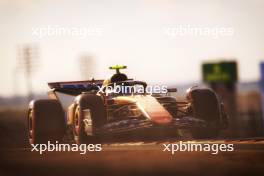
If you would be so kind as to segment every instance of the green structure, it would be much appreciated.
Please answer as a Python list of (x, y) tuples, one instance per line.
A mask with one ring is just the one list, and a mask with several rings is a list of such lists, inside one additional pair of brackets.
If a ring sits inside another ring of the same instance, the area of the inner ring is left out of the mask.
[(202, 66), (202, 71), (203, 81), (207, 83), (233, 83), (237, 81), (238, 80), (237, 69), (237, 63), (234, 61), (224, 62), (208, 63), (204, 63)]

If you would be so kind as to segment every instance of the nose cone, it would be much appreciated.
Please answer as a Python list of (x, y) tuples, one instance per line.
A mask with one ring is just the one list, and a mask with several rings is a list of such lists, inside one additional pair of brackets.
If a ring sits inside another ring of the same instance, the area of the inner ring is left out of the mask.
[(153, 122), (159, 124), (167, 124), (172, 122), (172, 117), (168, 111), (153, 97), (151, 96), (139, 96), (134, 98), (137, 100), (137, 104), (138, 106), (147, 118), (148, 118)]

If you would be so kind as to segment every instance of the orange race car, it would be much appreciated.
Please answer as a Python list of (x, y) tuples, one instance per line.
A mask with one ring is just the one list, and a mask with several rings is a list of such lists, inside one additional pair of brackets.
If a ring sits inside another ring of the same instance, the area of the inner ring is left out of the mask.
[(28, 135), (30, 144), (43, 143), (50, 141), (60, 141), (72, 139), (78, 144), (90, 142), (95, 138), (108, 137), (113, 138), (117, 136), (120, 138), (124, 137), (127, 139), (146, 137), (177, 136), (181, 130), (189, 131), (193, 138), (216, 138), (220, 130), (226, 128), (228, 124), (227, 114), (225, 113), (223, 104), (219, 100), (218, 96), (211, 89), (194, 87), (187, 90), (186, 101), (178, 101), (175, 97), (169, 96), (170, 92), (176, 92), (176, 89), (168, 89), (164, 87), (149, 88), (145, 82), (128, 79), (126, 75), (120, 72), (120, 68), (125, 70), (126, 66), (117, 66), (109, 67), (117, 71), (110, 79), (67, 82), (53, 82), (48, 84), (51, 89), (48, 93), (50, 99), (32, 100), (29, 105), (28, 116)]

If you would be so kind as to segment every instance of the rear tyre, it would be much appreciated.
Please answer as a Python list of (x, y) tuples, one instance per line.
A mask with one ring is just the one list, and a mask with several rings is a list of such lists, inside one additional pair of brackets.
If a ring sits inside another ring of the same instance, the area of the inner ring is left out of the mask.
[(205, 121), (207, 125), (207, 127), (198, 128), (192, 129), (192, 136), (197, 139), (212, 138), (217, 138), (220, 130), (220, 120), (221, 116), (220, 107), (219, 101), (217, 96), (212, 90), (208, 89), (193, 89), (195, 90), (191, 90), (189, 97), (191, 104), (192, 114), (193, 112), (194, 117)]
[(100, 127), (104, 124), (106, 123), (106, 113), (103, 101), (100, 96), (99, 96), (92, 94), (83, 94), (76, 98), (77, 99), (75, 111), (73, 119), (73, 133), (75, 142), (78, 144), (84, 143), (91, 142), (92, 138), (95, 134), (95, 130)]
[(28, 114), (27, 119), (28, 135), (29, 143), (32, 144), (46, 143), (49, 141), (53, 142), (58, 141), (62, 141), (66, 129), (66, 125), (64, 117), (64, 112), (59, 102), (56, 100), (42, 99), (44, 100), (40, 100), (32, 101), (29, 106)]

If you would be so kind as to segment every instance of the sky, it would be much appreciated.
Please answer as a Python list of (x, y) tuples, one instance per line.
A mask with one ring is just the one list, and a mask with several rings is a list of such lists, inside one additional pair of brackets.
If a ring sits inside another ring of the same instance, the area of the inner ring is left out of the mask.
[[(32, 82), (34, 92), (43, 92), (47, 90), (47, 82), (80, 80), (84, 78), (80, 75), (80, 57), (87, 56), (93, 58), (93, 78), (98, 79), (103, 79), (114, 73), (107, 68), (111, 65), (119, 64), (128, 66), (126, 73), (132, 78), (158, 84), (182, 84), (201, 81), (201, 64), (207, 61), (232, 60), (237, 60), (239, 65), (239, 81), (254, 81), (259, 79), (259, 64), (264, 58), (264, 19), (264, 1), (260, 0), (198, 0), (117, 0), (113, 1), (107, 0), (22, 0), (0, 0), (0, 96), (21, 95), (26, 93), (25, 75), (18, 58), (21, 58), (19, 52), (21, 47), (28, 45), (37, 48), (37, 56), (34, 60)], [(71, 31), (66, 33), (55, 33), (44, 34), (39, 32), (49, 29), (54, 30), (66, 30)], [(85, 36), (80, 32), (86, 30)], [(192, 32), (198, 29), (199, 33)], [(222, 29), (225, 33), (220, 33)], [(215, 36), (215, 31), (219, 33)]]

